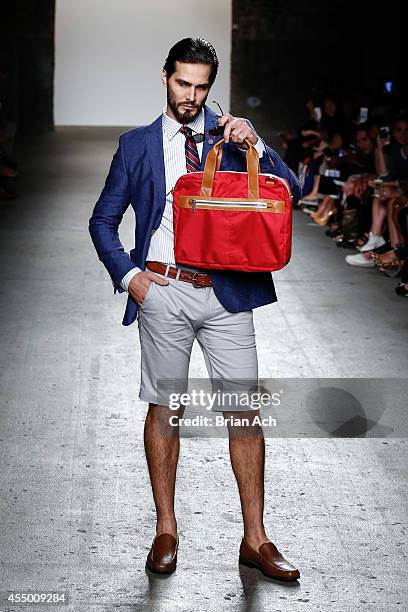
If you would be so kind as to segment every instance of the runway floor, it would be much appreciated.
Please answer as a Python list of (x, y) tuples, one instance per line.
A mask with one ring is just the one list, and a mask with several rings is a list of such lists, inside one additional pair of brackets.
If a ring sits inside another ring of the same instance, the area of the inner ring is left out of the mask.
[[(406, 398), (408, 363), (408, 302), (394, 293), (396, 282), (371, 269), (350, 268), (343, 260), (348, 251), (340, 249), (303, 215), (295, 210), (293, 257), (287, 268), (274, 274), (279, 302), (254, 310), (261, 378), (291, 386), (290, 378), (300, 385), (299, 405), (288, 409), (284, 436), (276, 433), (267, 437), (265, 520), (271, 540), (302, 571), (299, 583), (281, 584), (237, 563), (242, 530), (239, 499), (230, 464), (227, 437), (182, 438), (176, 503), (180, 535), (178, 570), (165, 580), (147, 574), (143, 565), (154, 534), (155, 517), (143, 446), (143, 425), (147, 406), (138, 399), (140, 356), (137, 324), (124, 328), (121, 323), (127, 295), (114, 295), (110, 278), (97, 257), (88, 233), (88, 220), (103, 185), (120, 129), (63, 129), (21, 147), (20, 199), (1, 205), (0, 368), (1, 394), (1, 601), (0, 610), (43, 609), (6, 602), (8, 592), (68, 592), (69, 604), (57, 608), (68, 612), (137, 611), (309, 611), (402, 610), (407, 608), (407, 443)], [(320, 400), (338, 399), (346, 414), (325, 412), (325, 405), (302, 404), (302, 384), (313, 380)], [(129, 209), (119, 231), (126, 250), (132, 249), (133, 213)], [(206, 377), (205, 365), (198, 346), (194, 347), (190, 376)]]

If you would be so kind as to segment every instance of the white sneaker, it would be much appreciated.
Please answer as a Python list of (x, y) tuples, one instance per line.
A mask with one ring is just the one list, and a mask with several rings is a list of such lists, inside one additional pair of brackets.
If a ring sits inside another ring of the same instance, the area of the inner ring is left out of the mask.
[(360, 253), (353, 255), (347, 255), (345, 258), (346, 263), (352, 266), (367, 267), (375, 267), (375, 264), (372, 258), (368, 259), (362, 254)]
[(363, 246), (357, 247), (360, 252), (366, 252), (371, 251), (382, 246), (386, 243), (385, 239), (381, 236), (380, 236), (373, 234), (370, 230), (369, 234), (369, 238), (368, 240)]

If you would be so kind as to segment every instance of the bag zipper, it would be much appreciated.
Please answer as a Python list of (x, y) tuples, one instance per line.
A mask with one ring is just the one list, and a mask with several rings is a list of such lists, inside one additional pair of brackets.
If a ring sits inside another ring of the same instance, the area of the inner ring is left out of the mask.
[(256, 201), (252, 202), (236, 201), (230, 202), (224, 201), (191, 199), (192, 207), (192, 212), (195, 212), (196, 207), (200, 207), (201, 204), (207, 207), (229, 207), (244, 206), (250, 209), (268, 208), (268, 204), (265, 202), (260, 202)]

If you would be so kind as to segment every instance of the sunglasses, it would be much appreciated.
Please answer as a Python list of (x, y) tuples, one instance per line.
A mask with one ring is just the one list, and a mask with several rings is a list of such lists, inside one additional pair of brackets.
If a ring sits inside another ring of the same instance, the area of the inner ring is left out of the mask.
[[(210, 129), (208, 132), (191, 134), (191, 136), (186, 136), (187, 140), (193, 141), (196, 143), (200, 143), (204, 141), (207, 136), (219, 136), (223, 135), (225, 127), (223, 126), (218, 126)], [(217, 105), (220, 111), (222, 116), (224, 115), (223, 111), (219, 103), (214, 100), (213, 103)]]

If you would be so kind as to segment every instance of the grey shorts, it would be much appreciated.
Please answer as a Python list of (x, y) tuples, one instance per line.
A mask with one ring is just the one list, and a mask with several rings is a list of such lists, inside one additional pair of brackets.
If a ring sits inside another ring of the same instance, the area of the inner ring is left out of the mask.
[[(258, 376), (258, 363), (252, 310), (233, 313), (226, 310), (216, 296), (213, 287), (195, 287), (190, 283), (166, 277), (169, 285), (160, 285), (154, 282), (151, 283), (144, 301), (139, 309), (138, 322), (141, 351), (141, 382), (139, 399), (154, 404), (169, 405), (160, 390), (166, 387), (166, 391), (181, 393), (187, 390), (190, 359), (194, 341), (196, 338), (202, 350), (210, 380), (222, 381), (223, 389), (232, 389), (247, 392), (257, 384)], [(236, 405), (232, 410), (247, 410), (248, 407)]]

